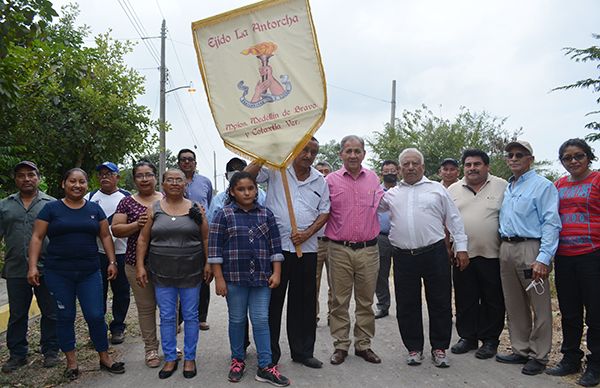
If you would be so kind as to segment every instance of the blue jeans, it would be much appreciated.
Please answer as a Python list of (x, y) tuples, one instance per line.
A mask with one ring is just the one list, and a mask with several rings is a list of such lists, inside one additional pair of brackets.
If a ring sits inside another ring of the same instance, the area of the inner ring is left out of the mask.
[(64, 271), (45, 269), (45, 277), (47, 286), (56, 303), (57, 320), (56, 329), (60, 349), (65, 353), (74, 350), (76, 345), (74, 324), (76, 313), (76, 298), (78, 299), (85, 319), (88, 325), (89, 334), (97, 352), (108, 351), (107, 327), (104, 318), (102, 287), (102, 278), (99, 269), (93, 272), (85, 271)]
[(101, 271), (103, 283), (104, 310), (106, 314), (106, 306), (109, 283), (113, 294), (112, 307), (112, 313), (113, 319), (109, 326), (111, 333), (122, 333), (125, 329), (125, 320), (130, 303), (130, 287), (125, 270), (125, 254), (116, 255), (118, 273), (116, 278), (109, 281), (107, 272), (108, 266), (108, 259), (106, 255), (99, 253)]
[(41, 337), (40, 342), (42, 354), (47, 355), (56, 354), (59, 348), (56, 333), (56, 305), (46, 285), (45, 278), (43, 275), (40, 279), (40, 285), (36, 287), (32, 287), (28, 282), (26, 278), (7, 278), (6, 282), (9, 304), (9, 318), (6, 337), (7, 346), (10, 352), (10, 356), (19, 359), (27, 357), (28, 351), (28, 343), (27, 339), (28, 323), (29, 318), (28, 314), (34, 293), (41, 312), (41, 317), (40, 321)]
[(267, 287), (247, 287), (235, 285), (227, 283), (227, 298), (229, 321), (229, 335), (232, 357), (241, 360), (245, 360), (245, 336), (248, 311), (252, 325), (254, 339), (258, 355), (258, 366), (263, 368), (272, 363), (272, 358), (270, 342), (269, 319), (268, 315), (270, 302), (271, 290)]
[(155, 294), (160, 313), (160, 329), (161, 343), (165, 361), (177, 361), (177, 355), (176, 347), (177, 341), (176, 337), (177, 325), (177, 301), (179, 296), (184, 323), (184, 360), (196, 360), (196, 351), (199, 335), (198, 304), (199, 302), (199, 286), (187, 288), (165, 287), (155, 285)]

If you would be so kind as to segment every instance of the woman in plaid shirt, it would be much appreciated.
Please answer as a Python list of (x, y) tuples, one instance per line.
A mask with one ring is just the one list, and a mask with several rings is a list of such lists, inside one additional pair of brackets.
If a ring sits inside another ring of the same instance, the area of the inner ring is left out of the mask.
[(217, 212), (210, 226), (209, 241), (209, 261), (214, 272), (217, 295), (226, 297), (228, 306), (229, 322), (229, 335), (232, 358), (228, 379), (232, 382), (240, 381), (245, 370), (245, 360), (244, 340), (247, 315), (249, 310), (258, 357), (258, 369), (255, 377), (257, 381), (268, 382), (277, 386), (289, 386), (289, 379), (279, 373), (272, 361), (268, 320), (268, 312), (271, 290), (279, 285), (282, 259), (280, 236), (273, 213), (257, 203), (257, 187), (255, 179), (248, 172), (236, 172), (230, 180), (227, 202), (223, 209)]

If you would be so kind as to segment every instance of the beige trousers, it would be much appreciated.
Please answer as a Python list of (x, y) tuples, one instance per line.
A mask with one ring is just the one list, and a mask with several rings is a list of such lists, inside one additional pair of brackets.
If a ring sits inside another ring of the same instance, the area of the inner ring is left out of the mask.
[[(502, 242), (500, 249), (500, 268), (502, 285), (506, 309), (508, 316), (508, 326), (512, 349), (515, 354), (534, 359), (546, 365), (548, 361), (548, 357), (552, 344), (552, 315), (550, 298), (550, 283), (548, 279), (544, 279), (544, 292), (540, 295), (533, 288), (526, 292), (525, 290), (532, 280), (525, 279), (524, 270), (530, 268), (539, 251), (540, 242), (535, 240), (520, 242)], [(539, 285), (537, 290), (541, 292)]]
[(327, 277), (328, 291), (327, 289), (328, 297), (327, 302), (328, 306), (327, 317), (329, 319), (331, 308), (331, 291), (329, 275), (329, 264), (327, 255), (328, 253), (328, 241), (319, 240), (318, 243), (317, 257), (316, 278), (316, 284), (317, 304), (316, 308), (317, 322), (319, 319), (320, 305), (319, 301), (320, 287), (323, 270), (324, 266), (327, 270)]
[(156, 313), (157, 308), (153, 284), (150, 282), (143, 288), (138, 285), (136, 279), (136, 271), (134, 266), (126, 264), (125, 269), (126, 275), (132, 289), (138, 312), (138, 318), (140, 329), (146, 352), (153, 350), (158, 351), (159, 343), (157, 336)]
[(377, 245), (356, 250), (329, 241), (328, 250), (330, 287), (332, 295), (332, 301), (330, 315), (330, 332), (334, 340), (334, 349), (348, 350), (351, 343), (349, 336), (350, 330), (350, 324), (349, 307), (353, 289), (354, 290), (355, 310), (354, 342), (355, 349), (359, 351), (369, 349), (371, 340), (375, 333), (374, 313), (372, 307), (379, 267), (379, 251)]

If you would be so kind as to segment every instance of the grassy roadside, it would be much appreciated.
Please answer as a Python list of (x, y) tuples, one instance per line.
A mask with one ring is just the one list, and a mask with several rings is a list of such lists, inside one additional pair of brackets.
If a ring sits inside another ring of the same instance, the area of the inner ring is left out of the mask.
[[(28, 336), (29, 348), (28, 364), (15, 372), (8, 374), (0, 373), (0, 387), (20, 387), (25, 388), (32, 387), (42, 387), (46, 388), (55, 387), (70, 382), (62, 376), (67, 362), (61, 352), (61, 363), (53, 368), (42, 368), (43, 356), (39, 351), (40, 332), (39, 327), (39, 317), (30, 320)], [(94, 349), (89, 338), (87, 325), (79, 308), (78, 310), (75, 323), (77, 357), (81, 374), (79, 379), (84, 379), (90, 375), (100, 373), (97, 353)], [(126, 321), (127, 325), (127, 337), (136, 337), (140, 335), (137, 319), (137, 310), (132, 296), (129, 314)], [(9, 353), (6, 347), (5, 333), (0, 336), (0, 364), (4, 363), (9, 357)], [(127, 338), (125, 344), (116, 346), (110, 345), (109, 352), (116, 361), (122, 358), (121, 352), (122, 346), (127, 345)], [(109, 322), (112, 318), (108, 313), (105, 321)], [(109, 294), (109, 307), (110, 305), (110, 292)]]

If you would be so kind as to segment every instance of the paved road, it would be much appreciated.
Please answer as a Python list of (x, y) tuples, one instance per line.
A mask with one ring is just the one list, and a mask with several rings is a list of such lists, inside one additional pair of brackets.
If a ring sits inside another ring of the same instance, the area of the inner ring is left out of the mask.
[[(323, 325), (323, 317), (318, 327), (315, 357), (325, 362), (322, 369), (314, 370), (292, 362), (289, 358), (286, 340), (282, 346), (283, 352), (280, 371), (292, 380), (293, 386), (318, 387), (562, 387), (571, 386), (565, 380), (544, 375), (531, 377), (520, 374), (520, 366), (499, 364), (494, 360), (477, 360), (472, 352), (465, 355), (450, 355), (452, 367), (445, 369), (435, 368), (427, 357), (422, 366), (412, 367), (405, 365), (406, 350), (401, 342), (395, 316), (394, 315), (377, 320), (376, 333), (372, 349), (384, 360), (378, 365), (370, 364), (351, 354), (342, 365), (332, 366), (328, 361), (333, 349), (328, 327)], [(198, 375), (192, 380), (183, 379), (181, 368), (168, 380), (158, 380), (158, 369), (148, 369), (143, 363), (144, 353), (140, 337), (128, 337), (126, 343), (117, 347), (123, 354), (127, 370), (126, 375), (116, 376), (98, 372), (85, 372), (78, 382), (71, 385), (81, 387), (113, 387), (117, 386), (132, 387), (232, 387), (239, 386), (264, 387), (265, 384), (254, 381), (256, 355), (254, 347), (250, 347), (247, 362), (247, 372), (240, 384), (234, 386), (226, 380), (230, 356), (227, 332), (227, 313), (225, 300), (215, 296), (211, 301), (209, 317), (210, 331), (201, 332), (198, 350)], [(326, 283), (321, 294), (321, 312), (326, 311)]]

